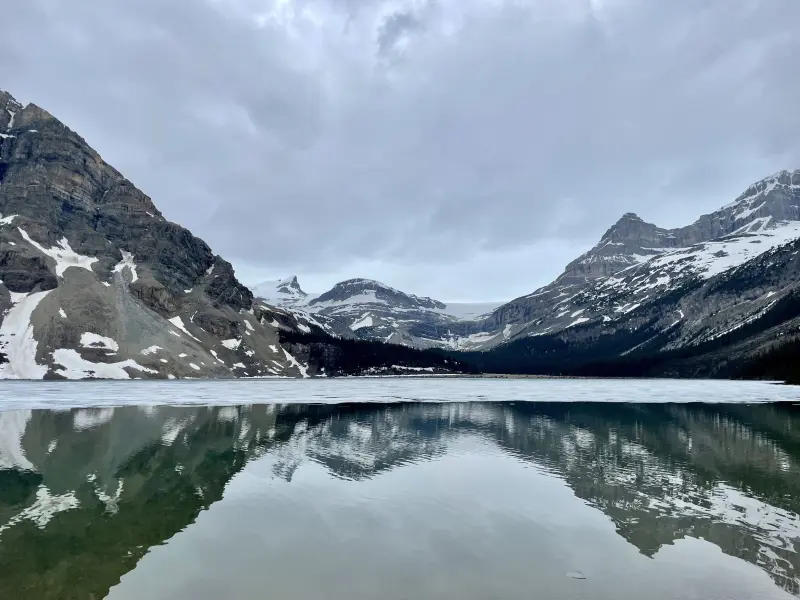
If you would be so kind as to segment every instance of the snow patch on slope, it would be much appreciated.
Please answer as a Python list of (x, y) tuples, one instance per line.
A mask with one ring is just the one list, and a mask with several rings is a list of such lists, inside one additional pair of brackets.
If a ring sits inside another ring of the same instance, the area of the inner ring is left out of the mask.
[(138, 275), (133, 254), (123, 250), (121, 251), (123, 258), (114, 268), (112, 272), (118, 273), (122, 273), (125, 268), (129, 269), (132, 275), (131, 283), (132, 283), (138, 280)]
[(92, 378), (123, 379), (130, 379), (131, 377), (125, 369), (130, 368), (143, 372), (155, 374), (157, 371), (145, 367), (130, 359), (114, 363), (94, 363), (85, 359), (74, 349), (58, 349), (53, 352), (54, 362), (63, 368), (54, 370), (54, 372), (68, 379), (74, 380)]
[(169, 322), (193, 339), (199, 342), (201, 341), (191, 334), (186, 328), (180, 316), (177, 316), (170, 319), (169, 318)]
[(51, 291), (45, 291), (30, 294), (8, 311), (0, 325), (0, 349), (6, 354), (8, 362), (0, 365), (0, 379), (42, 379), (48, 370), (47, 366), (37, 364), (36, 359), (38, 344), (35, 338), (31, 318), (32, 314), (39, 304)]
[(76, 267), (86, 269), (92, 272), (92, 264), (98, 261), (98, 258), (81, 255), (74, 251), (69, 244), (66, 238), (62, 238), (58, 246), (48, 249), (32, 239), (23, 228), (18, 228), (23, 238), (38, 250), (56, 261), (56, 276), (63, 277), (65, 271), (71, 267)]
[(115, 352), (119, 351), (119, 346), (117, 342), (111, 338), (90, 332), (86, 332), (81, 335), (80, 343), (83, 348), (103, 348)]

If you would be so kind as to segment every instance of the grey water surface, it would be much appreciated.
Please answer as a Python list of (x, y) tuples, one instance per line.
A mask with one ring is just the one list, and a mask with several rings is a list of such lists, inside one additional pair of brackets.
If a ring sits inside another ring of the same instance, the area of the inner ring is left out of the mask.
[(680, 382), (635, 382), (641, 398), (623, 383), (572, 381), (422, 380), (287, 382), (68, 384), (4, 383), (0, 393), (0, 598), (33, 599), (360, 599), (758, 599), (800, 597), (800, 409), (790, 387), (712, 382), (705, 389)]

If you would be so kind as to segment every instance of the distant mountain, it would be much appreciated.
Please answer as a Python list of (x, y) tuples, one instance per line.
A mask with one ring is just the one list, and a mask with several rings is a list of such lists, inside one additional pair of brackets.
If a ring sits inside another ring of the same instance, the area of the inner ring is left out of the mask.
[(479, 318), (497, 307), (498, 303), (448, 304), (426, 297), (422, 297), (400, 291), (377, 281), (362, 278), (346, 280), (337, 284), (321, 295), (309, 295), (302, 291), (296, 277), (277, 282), (266, 282), (253, 288), (253, 293), (267, 304), (287, 309), (301, 321), (316, 325), (329, 333), (346, 338), (373, 340), (419, 348), (440, 347), (442, 340), (453, 336), (452, 327), (461, 327), (461, 321)]
[(283, 307), (288, 307), (301, 306), (316, 296), (310, 295), (301, 289), (296, 275), (286, 279), (265, 281), (250, 288), (255, 296), (262, 299), (272, 306)]
[[(149, 198), (108, 164), (79, 136), (47, 112), (31, 103), (24, 107), (8, 94), (0, 91), (0, 349), (0, 378), (50, 379), (311, 376), (320, 366), (309, 362), (310, 346), (301, 342), (283, 343), (282, 334), (316, 334), (315, 345), (329, 343), (332, 355), (337, 355), (337, 341), (315, 323), (299, 319), (287, 310), (254, 301), (251, 291), (236, 279), (232, 266), (186, 229), (165, 219)], [(275, 292), (289, 298), (306, 298), (295, 278), (278, 284)], [(412, 361), (417, 367), (432, 358), (421, 355)], [(393, 357), (386, 356), (387, 368), (397, 363)]]
[[(596, 246), (568, 266), (563, 274), (552, 283), (499, 308), (478, 327), (487, 338), (484, 348), (506, 341), (497, 335), (502, 331), (511, 331), (510, 340), (533, 335), (551, 334), (597, 320), (609, 327), (626, 324), (632, 313), (645, 304), (656, 301), (685, 287), (703, 282), (757, 258), (765, 253), (800, 237), (800, 171), (783, 171), (754, 184), (732, 203), (686, 227), (666, 230), (644, 222), (633, 214), (627, 214), (610, 229)], [(692, 321), (694, 316), (685, 310), (681, 319)]]

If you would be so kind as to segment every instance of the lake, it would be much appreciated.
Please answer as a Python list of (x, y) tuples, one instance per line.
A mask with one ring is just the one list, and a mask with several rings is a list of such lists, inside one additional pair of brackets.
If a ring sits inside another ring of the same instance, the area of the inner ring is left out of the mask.
[(746, 599), (798, 598), (800, 591), (800, 390), (787, 386), (736, 382), (432, 379), (306, 381), (4, 383), (0, 389), (0, 599), (178, 599), (257, 598), (362, 600), (385, 599)]

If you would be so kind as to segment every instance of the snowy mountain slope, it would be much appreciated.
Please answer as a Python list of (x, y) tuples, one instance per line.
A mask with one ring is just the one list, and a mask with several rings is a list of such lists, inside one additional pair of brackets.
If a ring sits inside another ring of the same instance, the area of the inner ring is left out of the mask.
[(665, 230), (645, 222), (629, 212), (609, 230), (595, 247), (567, 267), (562, 275), (550, 284), (498, 308), (466, 335), (447, 340), (451, 347), (459, 349), (487, 349), (520, 337), (554, 334), (599, 319), (609, 327), (626, 322), (637, 308), (694, 282), (700, 283), (754, 259), (773, 249), (800, 237), (800, 171), (782, 171), (750, 186), (736, 201), (684, 228)]
[(187, 230), (164, 219), (151, 200), (105, 162), (83, 139), (41, 108), (31, 104), (24, 107), (6, 93), (0, 92), (0, 253), (0, 378), (171, 378), (190, 377), (307, 376), (309, 369), (302, 357), (289, 355), (279, 344), (280, 331), (298, 331), (302, 325), (293, 317), (253, 303), (251, 292), (236, 280), (232, 267)]
[(522, 337), (480, 355), (480, 367), (488, 370), (509, 369), (517, 371), (593, 375), (664, 376), (761, 376), (775, 370), (768, 357), (781, 355), (782, 349), (800, 343), (800, 239), (766, 252), (743, 264), (706, 279), (696, 279), (677, 289), (663, 294), (630, 310), (624, 319), (611, 322), (595, 317), (571, 328), (549, 334)]

